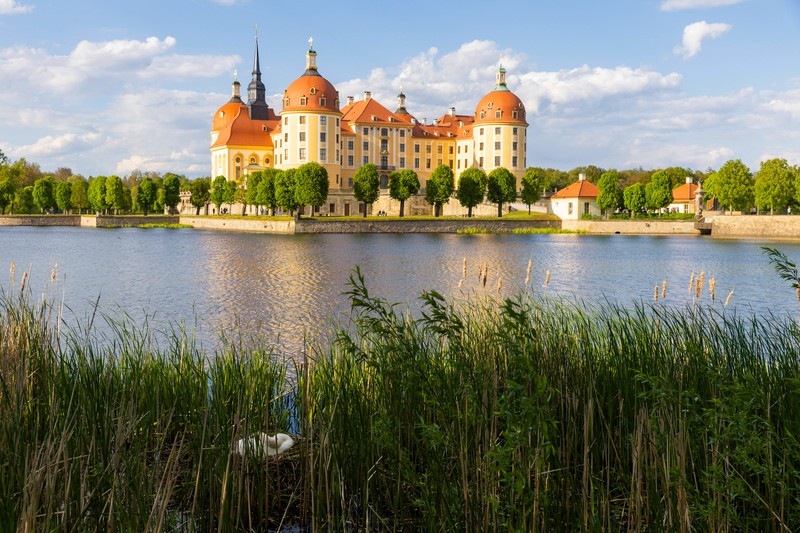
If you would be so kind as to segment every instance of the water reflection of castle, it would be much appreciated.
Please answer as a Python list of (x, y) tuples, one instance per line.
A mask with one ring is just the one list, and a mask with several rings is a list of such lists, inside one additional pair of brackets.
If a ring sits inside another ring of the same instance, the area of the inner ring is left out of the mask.
[[(267, 104), (261, 76), (258, 44), (256, 40), (252, 78), (247, 89), (247, 104), (241, 98), (239, 81), (233, 80), (231, 99), (214, 113), (211, 134), (212, 177), (223, 175), (229, 180), (241, 181), (247, 173), (264, 168), (291, 169), (313, 160), (326, 167), (330, 183), (328, 203), (320, 208), (319, 214), (355, 215), (357, 208), (352, 193), (352, 177), (362, 164), (373, 163), (379, 167), (382, 188), (386, 189), (389, 173), (397, 169), (412, 169), (417, 173), (424, 192), (425, 183), (437, 166), (444, 164), (452, 168), (456, 178), (467, 168), (477, 167), (489, 172), (498, 167), (505, 167), (517, 176), (519, 182), (526, 169), (526, 114), (523, 102), (507, 88), (505, 68), (501, 65), (497, 69), (495, 87), (481, 99), (472, 115), (458, 115), (454, 107), (431, 124), (417, 119), (406, 110), (406, 96), (400, 90), (397, 107), (393, 113), (365, 92), (361, 101), (348, 96), (343, 108), (336, 87), (318, 72), (313, 40), (309, 40), (305, 72), (288, 86), (282, 98), (282, 110), (278, 113)], [(410, 201), (409, 212), (430, 212), (430, 207), (421, 202)], [(392, 210), (386, 194), (375, 206), (375, 210)]]

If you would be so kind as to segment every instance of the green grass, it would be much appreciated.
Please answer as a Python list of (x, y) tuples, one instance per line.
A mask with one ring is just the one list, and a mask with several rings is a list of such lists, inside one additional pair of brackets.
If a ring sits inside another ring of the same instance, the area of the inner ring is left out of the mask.
[(466, 227), (457, 231), (458, 234), (464, 234), (468, 235), (475, 234), (499, 234), (503, 233), (524, 234), (584, 234), (589, 233), (584, 230), (569, 230), (558, 228), (516, 228), (509, 230), (492, 230), (484, 228), (470, 227)]
[[(455, 220), (464, 221), (472, 221), (476, 220), (485, 221), (510, 220), (529, 220), (533, 221), (546, 220), (561, 220), (554, 215), (538, 213), (533, 213), (529, 216), (526, 212), (516, 211), (509, 213), (505, 213), (501, 219), (496, 216), (474, 216), (470, 218), (459, 216), (444, 216), (436, 217), (432, 215), (407, 215), (403, 217), (395, 216), (381, 216), (371, 215), (365, 218), (361, 215), (349, 216), (335, 216), (313, 217), (313, 221), (328, 221), (332, 222), (347, 221), (393, 221), (397, 220), (424, 221), (451, 221)], [(304, 216), (303, 221), (310, 218)]]
[(156, 224), (140, 224), (136, 227), (147, 229), (154, 228), (178, 229), (193, 228), (193, 226), (187, 224), (166, 223), (160, 223)]
[[(434, 291), (421, 294), (422, 311), (415, 314), (371, 294), (358, 270), (346, 290), (353, 312), (332, 325), (330, 340), (308, 344), (301, 365), (282, 361), (267, 341), (238, 329), (221, 335), (218, 350), (203, 351), (179, 323), (156, 329), (146, 320), (136, 326), (124, 317), (107, 319), (112, 333), (98, 337), (91, 326), (67, 327), (50, 304), (17, 289), (0, 295), (0, 530), (57, 531), (229, 531), (279, 529), (282, 524), (307, 524), (318, 530), (483, 531), (788, 531), (800, 524), (800, 333), (791, 318), (740, 316), (695, 300), (687, 308), (641, 303), (628, 306), (581, 304), (549, 298), (533, 290), (501, 300), (480, 290), (449, 301)], [(267, 461), (232, 456), (231, 445), (242, 436), (293, 428), (302, 435), (290, 455)]]

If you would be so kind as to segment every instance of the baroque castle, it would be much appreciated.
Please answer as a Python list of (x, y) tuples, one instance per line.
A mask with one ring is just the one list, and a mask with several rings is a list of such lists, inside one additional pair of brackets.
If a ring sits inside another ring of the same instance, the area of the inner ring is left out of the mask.
[(406, 97), (401, 91), (397, 98), (397, 108), (392, 112), (365, 92), (360, 101), (349, 95), (343, 103), (335, 86), (318, 72), (317, 56), (310, 38), (305, 72), (284, 90), (280, 113), (268, 105), (261, 76), (258, 43), (256, 39), (252, 77), (247, 89), (247, 103), (242, 99), (240, 83), (234, 79), (231, 99), (214, 113), (211, 134), (212, 175), (240, 181), (250, 172), (267, 168), (289, 169), (313, 161), (326, 167), (330, 183), (328, 204), (320, 208), (319, 214), (350, 215), (357, 205), (352, 194), (352, 177), (361, 165), (374, 163), (380, 172), (382, 193), (386, 192), (389, 174), (394, 170), (411, 169), (417, 173), (423, 190), (428, 179), (439, 164), (447, 165), (453, 170), (457, 184), (460, 173), (468, 168), (477, 167), (488, 173), (498, 167), (505, 167), (517, 177), (518, 187), (526, 168), (526, 114), (524, 104), (506, 85), (506, 69), (500, 65), (497, 69), (495, 87), (479, 101), (473, 115), (459, 115), (453, 107), (431, 124), (416, 119), (406, 108)]

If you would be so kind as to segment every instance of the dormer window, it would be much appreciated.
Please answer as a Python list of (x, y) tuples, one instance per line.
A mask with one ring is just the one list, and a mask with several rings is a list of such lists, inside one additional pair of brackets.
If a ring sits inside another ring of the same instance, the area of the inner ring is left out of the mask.
[(313, 86), (310, 90), (310, 94), (312, 95), (316, 94), (316, 90)]
[(485, 112), (483, 111), (481, 111), (480, 116), (481, 119), (484, 119), (485, 117)]
[(305, 96), (304, 96), (300, 98), (300, 104), (301, 106), (305, 106), (307, 102), (307, 100)]
[(493, 105), (492, 101), (491, 103), (490, 101), (487, 105), (488, 110), (489, 109), (492, 109)]
[(326, 106), (326, 98), (322, 97), (320, 97), (319, 102), (320, 102), (320, 106)]
[(517, 112), (516, 110), (512, 112), (513, 119), (518, 119), (518, 110)]
[(502, 111), (498, 110), (495, 114), (495, 118), (501, 118), (502, 116)]
[(290, 105), (290, 100), (291, 99), (287, 98), (285, 100), (285, 107), (289, 107)]
[(225, 113), (222, 111), (219, 112), (219, 117), (221, 118), (225, 116)]

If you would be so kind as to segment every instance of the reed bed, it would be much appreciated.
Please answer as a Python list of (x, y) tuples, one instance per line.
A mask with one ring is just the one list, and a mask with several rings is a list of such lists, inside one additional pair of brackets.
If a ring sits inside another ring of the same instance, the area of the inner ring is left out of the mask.
[[(334, 531), (791, 531), (800, 528), (800, 366), (798, 326), (790, 317), (739, 316), (718, 304), (671, 307), (658, 302), (627, 305), (574, 303), (530, 292), (500, 300), (488, 287), (452, 301), (435, 292), (423, 293), (420, 313), (371, 295), (358, 269), (347, 287), (353, 313), (340, 319), (328, 341), (309, 343), (306, 357), (297, 365), (280, 360), (269, 344), (240, 332), (222, 335), (219, 350), (206, 354), (179, 324), (162, 331), (124, 319), (110, 319), (113, 333), (103, 338), (92, 337), (91, 327), (66, 329), (47, 302), (31, 302), (24, 292), (0, 297), (0, 529), (11, 531), (267, 531), (298, 527)], [(233, 442), (257, 431), (292, 431), (300, 443), (286, 455), (266, 460), (231, 454)]]

